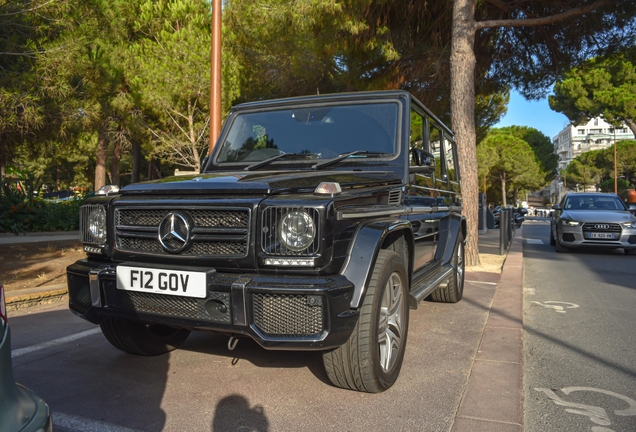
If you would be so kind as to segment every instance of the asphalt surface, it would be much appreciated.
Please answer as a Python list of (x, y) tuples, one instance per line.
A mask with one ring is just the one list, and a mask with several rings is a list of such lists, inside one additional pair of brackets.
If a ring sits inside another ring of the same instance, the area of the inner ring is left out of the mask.
[(603, 432), (636, 431), (636, 298), (636, 257), (624, 255), (623, 250), (597, 251), (574, 251), (557, 255), (553, 246), (549, 246), (549, 221), (540, 223), (524, 224), (524, 355), (524, 428), (525, 432), (582, 431)]
[[(181, 349), (159, 357), (138, 357), (125, 354), (110, 346), (97, 327), (72, 315), (64, 304), (34, 307), (9, 313), (13, 336), (13, 361), (16, 380), (31, 388), (51, 405), (55, 431), (224, 431), (228, 430), (281, 431), (315, 430), (372, 431), (396, 430), (455, 431), (521, 431), (521, 241), (519, 233), (502, 274), (467, 272), (464, 300), (457, 304), (422, 302), (417, 310), (410, 311), (408, 346), (400, 377), (394, 386), (383, 394), (370, 395), (335, 388), (328, 382), (319, 353), (305, 352), (267, 351), (248, 339), (241, 339), (235, 351), (228, 351), (226, 337), (201, 332), (193, 333)], [(497, 231), (479, 239), (483, 246), (498, 247)]]

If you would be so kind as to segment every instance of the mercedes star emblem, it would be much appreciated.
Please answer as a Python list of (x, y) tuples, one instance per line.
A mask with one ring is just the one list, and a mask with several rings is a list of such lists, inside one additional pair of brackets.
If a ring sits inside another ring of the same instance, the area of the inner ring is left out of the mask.
[(189, 245), (191, 225), (187, 218), (180, 213), (170, 212), (164, 217), (159, 225), (158, 239), (162, 246), (167, 252), (174, 253), (178, 253), (184, 250)]

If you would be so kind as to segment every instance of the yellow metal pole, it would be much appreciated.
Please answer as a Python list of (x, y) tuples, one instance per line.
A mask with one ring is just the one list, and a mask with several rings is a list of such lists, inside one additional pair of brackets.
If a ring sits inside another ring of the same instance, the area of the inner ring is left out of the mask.
[(222, 17), (221, 0), (212, 0), (212, 25), (211, 58), (211, 62), (210, 105), (210, 137), (209, 152), (211, 153), (219, 136), (221, 128), (221, 60), (222, 44)]

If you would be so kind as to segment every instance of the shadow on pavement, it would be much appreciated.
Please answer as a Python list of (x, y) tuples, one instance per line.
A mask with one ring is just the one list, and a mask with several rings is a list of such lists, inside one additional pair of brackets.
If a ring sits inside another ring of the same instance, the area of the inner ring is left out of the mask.
[(233, 394), (225, 397), (218, 402), (216, 406), (212, 427), (212, 432), (238, 431), (253, 432), (264, 432), (269, 431), (269, 422), (262, 406), (258, 405), (251, 407), (246, 397), (237, 394)]

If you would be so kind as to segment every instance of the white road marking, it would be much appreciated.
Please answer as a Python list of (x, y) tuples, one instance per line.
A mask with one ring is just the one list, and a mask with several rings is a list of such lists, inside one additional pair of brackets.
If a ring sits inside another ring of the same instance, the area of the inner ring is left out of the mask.
[(529, 244), (538, 244), (543, 245), (544, 243), (545, 242), (541, 239), (535, 239), (529, 238), (531, 239), (525, 239), (526, 243)]
[[(604, 409), (600, 407), (583, 404), (564, 401), (550, 389), (544, 388), (535, 388), (535, 390), (543, 392), (558, 405), (568, 407), (565, 411), (571, 413), (583, 415), (589, 417), (591, 421), (598, 425), (607, 426), (611, 424), (609, 417)], [(621, 410), (615, 410), (614, 413), (620, 416), (636, 416), (636, 401), (628, 397), (611, 391), (589, 387), (567, 387), (560, 390), (566, 395), (576, 391), (589, 391), (613, 396), (627, 403), (629, 408)], [(593, 427), (592, 432), (609, 432), (613, 430), (602, 427)]]
[(84, 432), (138, 432), (138, 431), (131, 429), (103, 422), (67, 414), (53, 412), (52, 414), (53, 426), (62, 427), (71, 431)]
[(543, 303), (536, 301), (534, 301), (530, 302), (544, 307), (553, 309), (558, 313), (566, 313), (563, 306), (560, 306), (556, 304), (560, 304), (569, 305), (564, 308), (568, 309), (579, 308), (579, 305), (573, 303), (557, 301), (546, 301)]
[(59, 345), (77, 340), (86, 337), (101, 333), (101, 329), (98, 327), (93, 329), (71, 335), (53, 340), (49, 341), (43, 343), (22, 348), (18, 349), (12, 351), (12, 359), (23, 355), (41, 350), (47, 348)]

